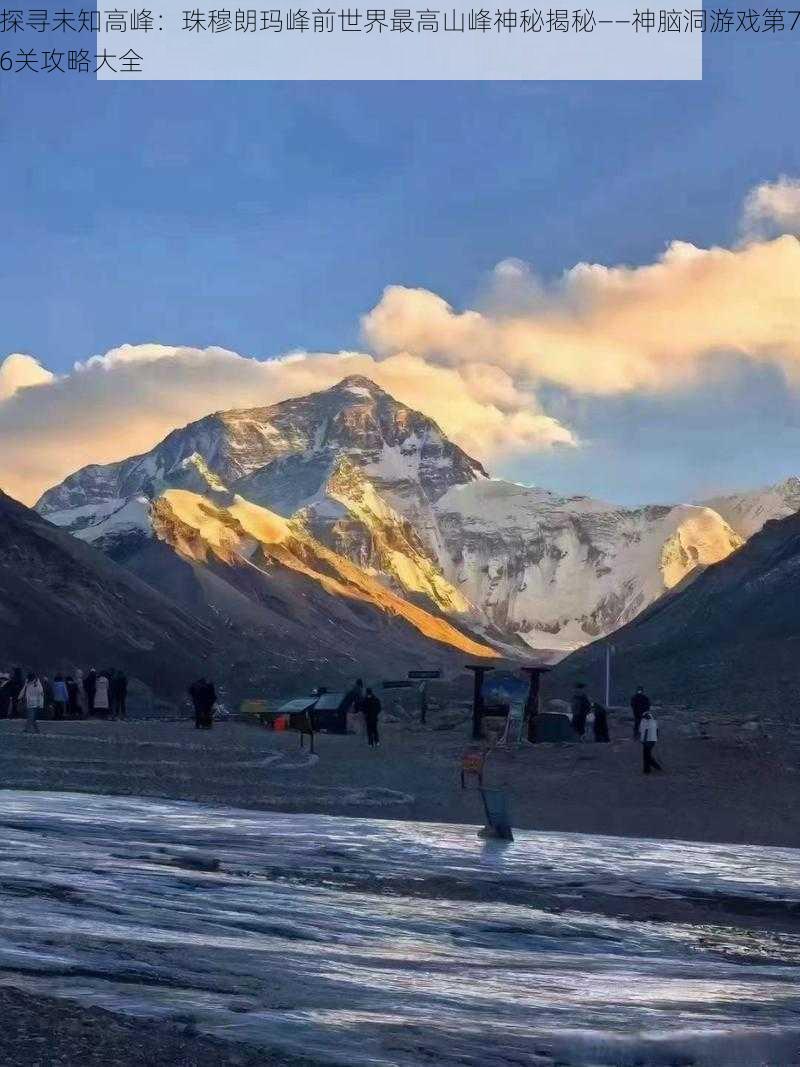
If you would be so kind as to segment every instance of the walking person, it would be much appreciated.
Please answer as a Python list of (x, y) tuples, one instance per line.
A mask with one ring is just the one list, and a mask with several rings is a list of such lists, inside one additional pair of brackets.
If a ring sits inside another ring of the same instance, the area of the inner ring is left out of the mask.
[(109, 678), (106, 672), (96, 676), (94, 698), (94, 710), (96, 714), (105, 719), (109, 718), (110, 708), (110, 691)]
[(376, 747), (380, 745), (378, 726), (378, 720), (381, 710), (381, 703), (378, 697), (373, 693), (372, 689), (367, 688), (363, 704), (364, 714), (366, 724), (367, 738), (369, 747)]
[(66, 682), (61, 674), (57, 674), (54, 679), (53, 686), (53, 696), (54, 716), (55, 720), (61, 721), (66, 717), (69, 700), (69, 694)]
[(610, 739), (608, 725), (608, 720), (607, 709), (598, 702), (593, 702), (592, 709), (594, 718), (593, 729), (595, 742), (608, 743)]
[(44, 688), (41, 681), (34, 673), (30, 671), (24, 684), (19, 703), (24, 705), (26, 712), (26, 723), (24, 733), (38, 733), (37, 717), (43, 712), (45, 701)]
[(572, 727), (579, 739), (583, 739), (586, 727), (586, 723), (589, 712), (591, 709), (591, 704), (585, 692), (585, 683), (576, 683), (571, 701), (572, 719)]
[(640, 725), (640, 738), (643, 749), (643, 773), (648, 774), (652, 770), (664, 770), (655, 758), (653, 752), (658, 739), (658, 723), (648, 709), (643, 715)]
[(651, 703), (642, 686), (639, 686), (631, 699), (630, 704), (633, 714), (633, 736), (636, 741), (640, 738), (640, 726), (644, 713), (650, 710)]

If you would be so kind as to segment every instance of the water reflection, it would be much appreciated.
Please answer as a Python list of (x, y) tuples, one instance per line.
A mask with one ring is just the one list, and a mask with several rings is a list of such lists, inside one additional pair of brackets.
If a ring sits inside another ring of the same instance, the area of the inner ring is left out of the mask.
[[(800, 942), (793, 934), (737, 929), (725, 922), (725, 900), (789, 906), (800, 900), (800, 855), (794, 851), (523, 832), (503, 848), (478, 838), (474, 828), (313, 816), (243, 812), (176, 802), (8, 791), (0, 797), (1, 968), (6, 982), (144, 1015), (191, 1016), (201, 1028), (351, 1065), (515, 1065), (559, 1062), (581, 1064), (787, 1064), (800, 1062), (796, 981)], [(622, 918), (607, 906), (578, 910), (573, 902), (644, 896), (657, 903), (698, 898), (720, 901), (719, 920), (698, 922)], [(201, 869), (210, 857), (220, 861), (220, 870)], [(560, 908), (543, 907), (543, 899), (561, 901)]]

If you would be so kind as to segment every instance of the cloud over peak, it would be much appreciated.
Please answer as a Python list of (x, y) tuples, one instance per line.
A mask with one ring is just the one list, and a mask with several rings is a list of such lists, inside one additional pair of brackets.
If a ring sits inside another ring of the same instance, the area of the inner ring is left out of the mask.
[[(744, 363), (779, 375), (793, 388), (800, 380), (800, 242), (792, 235), (753, 237), (739, 246), (702, 248), (687, 242), (673, 241), (653, 263), (637, 266), (578, 263), (553, 281), (545, 281), (520, 259), (504, 259), (491, 273), (484, 296), (474, 308), (457, 309), (431, 290), (390, 285), (361, 322), (366, 351), (294, 352), (272, 359), (249, 358), (227, 349), (144, 344), (122, 346), (75, 363), (72, 371), (58, 379), (31, 356), (13, 354), (0, 363), (0, 485), (26, 501), (86, 463), (112, 461), (147, 450), (169, 431), (214, 410), (265, 405), (328, 387), (351, 374), (367, 375), (400, 400), (431, 415), (456, 442), (490, 466), (510, 456), (526, 456), (579, 444), (565, 411), (583, 399), (669, 395), (698, 389)], [(800, 182), (783, 178), (753, 189), (744, 206), (745, 225), (800, 230)]]

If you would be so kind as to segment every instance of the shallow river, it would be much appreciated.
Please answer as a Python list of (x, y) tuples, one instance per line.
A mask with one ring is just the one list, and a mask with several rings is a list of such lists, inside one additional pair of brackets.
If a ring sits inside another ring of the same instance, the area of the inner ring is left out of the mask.
[[(728, 926), (724, 904), (789, 912), (800, 905), (800, 851), (524, 832), (509, 846), (482, 842), (472, 827), (267, 813), (131, 798), (4, 791), (0, 793), (0, 981), (140, 1015), (173, 1017), (220, 1036), (238, 1037), (327, 1062), (353, 1065), (627, 1065), (800, 1065), (800, 937)], [(718, 906), (713, 923), (669, 920), (670, 904), (689, 899)], [(622, 919), (608, 901), (649, 900), (658, 918)]]

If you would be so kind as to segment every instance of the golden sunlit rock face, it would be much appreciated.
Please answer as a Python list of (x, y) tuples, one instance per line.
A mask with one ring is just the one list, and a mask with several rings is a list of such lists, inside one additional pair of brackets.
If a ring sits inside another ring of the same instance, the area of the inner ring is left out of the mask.
[(311, 538), (301, 525), (287, 520), (266, 509), (234, 496), (231, 503), (223, 506), (194, 493), (182, 490), (168, 490), (152, 504), (152, 523), (157, 537), (169, 544), (183, 557), (204, 563), (215, 557), (226, 565), (237, 564), (254, 567), (268, 574), (273, 567), (285, 567), (316, 582), (332, 595), (362, 601), (387, 614), (404, 619), (424, 636), (476, 657), (495, 658), (498, 654), (495, 650), (468, 637), (451, 624), (404, 600), (354, 564)]

